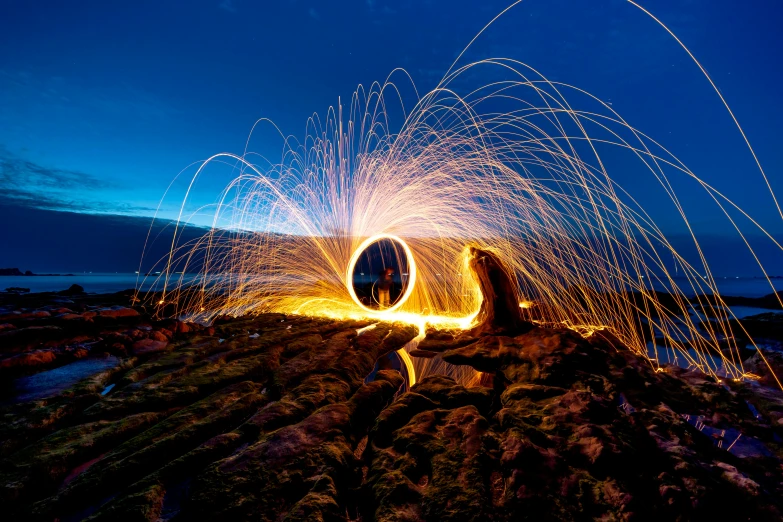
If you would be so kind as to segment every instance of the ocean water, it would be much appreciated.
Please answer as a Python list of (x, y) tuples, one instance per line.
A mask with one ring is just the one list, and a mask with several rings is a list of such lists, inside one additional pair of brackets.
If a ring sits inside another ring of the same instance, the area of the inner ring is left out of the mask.
[(56, 368), (16, 379), (13, 384), (15, 392), (13, 401), (28, 401), (56, 395), (74, 385), (81, 380), (120, 364), (121, 360), (113, 356), (108, 356), (81, 360)]
[[(89, 293), (112, 293), (139, 287), (143, 291), (154, 289), (162, 289), (164, 279), (158, 276), (146, 276), (133, 273), (77, 273), (73, 275), (55, 276), (0, 276), (0, 290), (12, 287), (29, 288), (31, 292), (48, 292), (65, 290), (75, 283), (81, 286)], [(170, 278), (170, 282), (177, 283), (182, 275), (178, 274)], [(195, 275), (185, 274), (183, 280), (188, 281), (194, 279)]]
[[(164, 279), (157, 275), (146, 276), (133, 273), (77, 273), (71, 276), (0, 276), (0, 290), (11, 287), (29, 288), (31, 292), (47, 292), (65, 290), (73, 284), (81, 285), (87, 293), (111, 293), (139, 287), (142, 291), (162, 289)], [(762, 278), (725, 278), (715, 278), (720, 294), (728, 296), (761, 297), (783, 289), (783, 279), (772, 279), (771, 283)], [(197, 274), (172, 274), (169, 280), (169, 288), (180, 281), (189, 282), (196, 278)], [(687, 296), (692, 297), (695, 293), (685, 278), (675, 278), (675, 282)], [(370, 283), (377, 279), (377, 274), (361, 274), (356, 273), (355, 278), (356, 284)], [(394, 279), (397, 284), (402, 284), (400, 274), (395, 274)], [(667, 291), (662, 285), (654, 284), (654, 289), (662, 291)]]
[[(768, 281), (762, 278), (722, 277), (716, 277), (715, 282), (721, 295), (728, 296), (737, 296), (754, 298), (764, 296), (783, 289), (783, 279), (772, 279)], [(682, 292), (689, 297), (695, 296), (695, 293), (687, 279), (683, 278), (674, 278), (675, 282)], [(668, 291), (663, 285), (657, 284), (652, 285), (657, 290)]]
[[(29, 288), (31, 292), (54, 292), (64, 290), (75, 284), (82, 286), (87, 293), (111, 293), (138, 288), (142, 291), (163, 289), (164, 279), (162, 275), (152, 275), (148, 276), (132, 273), (76, 273), (72, 275), (54, 276), (0, 276), (0, 290), (13, 287)], [(197, 278), (199, 274), (174, 274), (169, 277), (169, 287), (179, 284), (180, 280), (187, 283)], [(356, 284), (371, 283), (377, 279), (377, 275), (363, 275), (356, 274), (355, 280)], [(402, 281), (399, 275), (395, 275), (394, 280), (396, 284), (401, 285)]]

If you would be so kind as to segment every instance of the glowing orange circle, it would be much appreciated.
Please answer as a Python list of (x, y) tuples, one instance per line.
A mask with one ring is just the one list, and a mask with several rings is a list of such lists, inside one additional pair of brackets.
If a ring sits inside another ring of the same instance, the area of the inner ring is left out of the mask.
[(363, 241), (354, 252), (350, 260), (347, 271), (345, 280), (346, 286), (351, 297), (356, 304), (366, 311), (371, 312), (379, 312), (362, 304), (355, 292), (353, 285), (353, 272), (360, 256), (369, 246), (381, 240), (386, 239), (392, 240), (402, 246), (405, 253), (409, 268), (409, 279), (404, 293), (393, 306), (383, 310), (383, 312), (392, 312), (397, 310), (405, 303), (412, 293), (416, 281), (417, 273), (416, 264), (409, 246), (399, 237), (389, 234), (382, 233), (373, 236)]

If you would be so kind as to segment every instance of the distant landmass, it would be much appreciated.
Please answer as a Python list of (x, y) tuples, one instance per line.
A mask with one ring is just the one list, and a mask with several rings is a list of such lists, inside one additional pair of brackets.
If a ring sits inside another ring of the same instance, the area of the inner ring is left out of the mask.
[[(167, 258), (170, 252), (172, 236), (176, 223), (161, 219), (151, 226), (152, 219), (148, 217), (83, 213), (36, 209), (0, 201), (0, 233), (3, 248), (0, 248), (0, 267), (20, 267), (38, 274), (55, 271), (80, 273), (84, 271), (96, 273), (133, 272), (137, 270), (150, 271), (161, 258)], [(177, 228), (177, 233), (182, 243), (197, 242), (209, 229), (191, 226)], [(139, 269), (143, 251), (146, 264)]]
[(0, 276), (75, 276), (71, 273), (64, 274), (54, 273), (40, 274), (36, 274), (29, 270), (23, 272), (18, 268), (0, 268)]

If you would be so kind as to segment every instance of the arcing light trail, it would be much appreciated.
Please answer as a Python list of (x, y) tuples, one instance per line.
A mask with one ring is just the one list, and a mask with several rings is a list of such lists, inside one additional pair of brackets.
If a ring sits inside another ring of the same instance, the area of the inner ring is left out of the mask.
[[(728, 211), (739, 208), (655, 141), (630, 125), (605, 102), (576, 87), (551, 81), (524, 63), (506, 58), (492, 58), (452, 68), (438, 86), (408, 110), (400, 93), (412, 81), (405, 71), (395, 71), (385, 82), (356, 90), (346, 112), (341, 105), (309, 120), (304, 142), (284, 137), (285, 149), (278, 163), (256, 163), (253, 154), (218, 154), (203, 163), (194, 176), (191, 185), (215, 162), (232, 162), (239, 172), (224, 190), (214, 210), (212, 231), (192, 244), (181, 244), (175, 231), (170, 255), (164, 262), (165, 302), (175, 302), (180, 312), (204, 317), (267, 312), (392, 321), (419, 325), (421, 339), (427, 325), (455, 329), (470, 328), (482, 301), (478, 285), (468, 270), (469, 245), (494, 252), (510, 270), (530, 317), (543, 325), (567, 326), (587, 335), (604, 328), (656, 367), (665, 362), (682, 362), (713, 375), (737, 379), (746, 378), (739, 352), (748, 333), (732, 331), (732, 313), (722, 300), (707, 261), (670, 179), (679, 175), (700, 185), (744, 240), (745, 236)], [(388, 310), (372, 310), (359, 302), (352, 286), (353, 268), (363, 249), (380, 238), (398, 239), (412, 262), (411, 280), (402, 299)], [(680, 255), (627, 187), (621, 187), (612, 175), (617, 156), (633, 162), (635, 175), (656, 183), (681, 220), (700, 259), (694, 267)], [(410, 377), (446, 370), (435, 360), (412, 360), (402, 352)], [(174, 271), (191, 271), (196, 266), (201, 276), (185, 285), (174, 278)], [(466, 90), (463, 86), (479, 76), (496, 80)], [(474, 377), (470, 371), (450, 369), (464, 382)]]

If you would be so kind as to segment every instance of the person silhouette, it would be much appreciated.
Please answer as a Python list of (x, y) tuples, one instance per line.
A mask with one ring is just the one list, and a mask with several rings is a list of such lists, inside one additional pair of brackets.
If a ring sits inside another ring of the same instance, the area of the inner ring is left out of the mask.
[(378, 300), (380, 309), (384, 309), (390, 307), (390, 292), (393, 285), (393, 278), (394, 270), (391, 268), (387, 268), (380, 272), (377, 286), (378, 288)]

